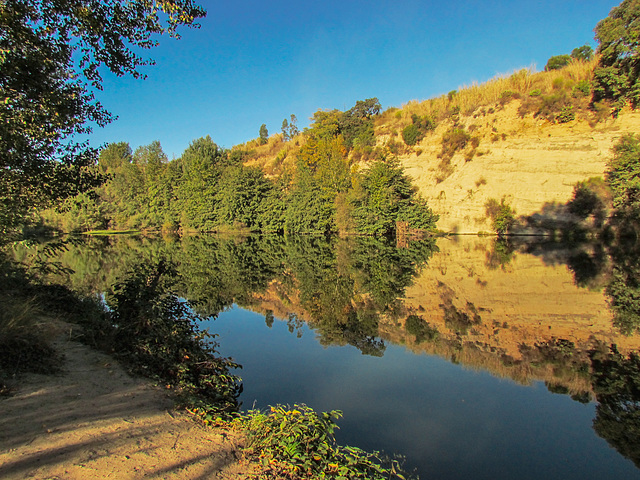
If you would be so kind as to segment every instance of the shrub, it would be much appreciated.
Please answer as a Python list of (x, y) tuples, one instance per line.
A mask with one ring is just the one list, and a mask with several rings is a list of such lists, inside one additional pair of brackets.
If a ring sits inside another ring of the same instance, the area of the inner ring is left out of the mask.
[(568, 208), (571, 213), (583, 219), (591, 215), (600, 220), (606, 215), (606, 210), (610, 207), (611, 201), (611, 194), (609, 188), (601, 177), (596, 177), (577, 183), (574, 187), (573, 197), (568, 204)]
[(594, 53), (593, 49), (590, 45), (586, 44), (579, 47), (574, 48), (571, 53), (571, 58), (578, 60), (585, 61), (590, 61), (593, 57)]
[(336, 420), (342, 416), (342, 412), (336, 410), (319, 414), (305, 405), (295, 405), (291, 408), (278, 405), (265, 412), (253, 410), (236, 421), (249, 432), (249, 455), (262, 461), (264, 472), (270, 478), (296, 479), (309, 478), (342, 479), (366, 479), (381, 480), (397, 478), (404, 479), (397, 461), (383, 459), (379, 452), (369, 453), (357, 448), (340, 446), (336, 443), (334, 433), (337, 428)]
[(540, 89), (534, 89), (529, 92), (529, 96), (534, 97), (540, 96), (542, 92), (541, 91)]
[(464, 127), (452, 127), (443, 134), (442, 143), (442, 149), (440, 157), (446, 159), (450, 159), (454, 155), (456, 151), (463, 149), (471, 139), (471, 137), (464, 129)]
[(573, 105), (565, 105), (562, 109), (560, 113), (554, 119), (559, 123), (566, 123), (575, 119), (575, 114)]
[(566, 92), (562, 91), (558, 91), (551, 94), (542, 96), (540, 106), (535, 116), (540, 116), (550, 121), (555, 121), (558, 115), (569, 103)]
[(449, 158), (445, 158), (438, 164), (438, 173), (436, 176), (436, 183), (440, 183), (450, 176), (454, 171), (454, 167), (451, 163)]
[(520, 98), (520, 94), (517, 93), (510, 90), (505, 90), (500, 94), (499, 103), (502, 105), (504, 105), (515, 99), (516, 99)]
[(504, 196), (499, 203), (496, 199), (490, 198), (485, 204), (485, 212), (492, 222), (492, 227), (498, 235), (503, 235), (508, 233), (515, 220), (515, 211), (506, 202)]
[(426, 340), (431, 341), (437, 340), (439, 336), (438, 330), (427, 323), (422, 317), (415, 315), (411, 315), (406, 319), (405, 328), (407, 332), (415, 336), (415, 342), (418, 344)]
[(434, 118), (428, 115), (421, 117), (416, 114), (412, 114), (412, 124), (408, 125), (403, 129), (402, 134), (403, 139), (406, 145), (413, 146), (423, 138), (426, 132), (435, 129), (436, 125), (436, 122)]
[(475, 183), (476, 187), (480, 187), (481, 185), (485, 185), (487, 184), (487, 180), (484, 177), (480, 177)]
[(571, 59), (570, 55), (562, 54), (564, 55), (559, 55), (550, 57), (547, 62), (544, 69), (546, 71), (554, 70), (559, 69), (564, 67), (570, 63)]
[(422, 137), (422, 135), (417, 125), (413, 124), (408, 125), (403, 129), (402, 134), (403, 139), (406, 145), (411, 146), (415, 145)]
[(575, 98), (581, 97), (585, 97), (589, 96), (591, 89), (591, 83), (587, 80), (582, 80), (576, 84), (572, 89), (572, 96)]

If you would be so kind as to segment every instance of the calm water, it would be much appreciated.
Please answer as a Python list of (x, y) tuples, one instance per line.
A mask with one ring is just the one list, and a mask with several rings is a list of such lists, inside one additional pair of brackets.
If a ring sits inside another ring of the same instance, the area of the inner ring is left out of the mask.
[(593, 431), (592, 422), (595, 415), (595, 403), (581, 404), (567, 396), (550, 393), (541, 381), (524, 387), (511, 380), (497, 378), (486, 372), (471, 370), (433, 355), (417, 355), (400, 346), (389, 345), (382, 358), (363, 355), (354, 347), (322, 347), (315, 338), (314, 332), (304, 325), (299, 336), (289, 331), (285, 322), (275, 322), (271, 328), (266, 326), (264, 316), (235, 306), (210, 323), (210, 328), (221, 335), (222, 353), (231, 355), (244, 367), (240, 373), (244, 382), (243, 408), (264, 407), (278, 403), (305, 403), (319, 410), (341, 409), (344, 413), (338, 437), (340, 442), (372, 450), (401, 453), (407, 457), (407, 466), (417, 468), (421, 478), (444, 479), (489, 478), (640, 478), (640, 474), (631, 461), (624, 459)]
[[(640, 478), (640, 437), (640, 363), (633, 355), (640, 347), (637, 311), (624, 298), (640, 298), (636, 249), (612, 246), (498, 242), (490, 238), (463, 237), (402, 246), (366, 239), (261, 238), (235, 239), (210, 237), (168, 242), (130, 238), (89, 240), (68, 247), (56, 261), (73, 271), (65, 280), (81, 291), (106, 291), (135, 264), (169, 260), (176, 266), (178, 294), (192, 302), (197, 313), (213, 316), (202, 325), (218, 335), (219, 352), (243, 365), (243, 409), (278, 404), (304, 403), (318, 410), (343, 410), (338, 439), (342, 443), (406, 456), (406, 465), (425, 479), (500, 478)], [(17, 251), (18, 258), (29, 259), (30, 252)], [(612, 355), (609, 345), (616, 344), (620, 354)]]

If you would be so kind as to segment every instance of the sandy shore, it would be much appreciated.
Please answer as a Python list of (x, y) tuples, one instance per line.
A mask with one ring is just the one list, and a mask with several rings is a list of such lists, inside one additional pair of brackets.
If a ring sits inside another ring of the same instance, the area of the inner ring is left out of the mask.
[(146, 478), (179, 479), (241, 479), (250, 477), (251, 466), (241, 461), (240, 446), (243, 439), (236, 432), (204, 427), (185, 414), (172, 410), (172, 403), (166, 392), (143, 379), (131, 377), (111, 358), (73, 340), (74, 332), (70, 325), (60, 324), (54, 345), (65, 357), (62, 374), (52, 376), (30, 375), (22, 377), (14, 395), (0, 400), (0, 479), (133, 479)]

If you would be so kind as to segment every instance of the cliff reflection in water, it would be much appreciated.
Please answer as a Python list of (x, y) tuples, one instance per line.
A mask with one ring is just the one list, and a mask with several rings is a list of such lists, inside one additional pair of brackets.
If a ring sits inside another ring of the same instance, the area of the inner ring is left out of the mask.
[[(525, 384), (543, 380), (551, 392), (569, 395), (578, 402), (598, 401), (594, 430), (640, 467), (640, 362), (636, 353), (640, 348), (640, 337), (636, 335), (640, 322), (640, 271), (637, 245), (572, 245), (510, 241), (475, 237), (456, 237), (412, 242), (400, 249), (393, 243), (370, 238), (272, 237), (223, 238), (215, 236), (167, 240), (130, 237), (95, 238), (67, 243), (50, 261), (59, 266), (51, 277), (83, 293), (106, 292), (138, 264), (162, 260), (173, 265), (177, 273), (176, 290), (200, 315), (213, 316), (234, 304), (263, 313), (268, 325), (278, 320), (286, 320), (292, 333), (305, 321), (323, 345), (352, 345), (367, 355), (383, 356), (388, 343), (401, 344), (413, 352), (431, 354)], [(16, 249), (16, 258), (35, 263), (34, 249)]]

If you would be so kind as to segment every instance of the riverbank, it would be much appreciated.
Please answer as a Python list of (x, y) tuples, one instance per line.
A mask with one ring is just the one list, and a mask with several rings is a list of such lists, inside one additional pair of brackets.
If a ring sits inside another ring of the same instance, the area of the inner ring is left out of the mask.
[(149, 380), (131, 377), (114, 359), (74, 340), (78, 327), (55, 320), (54, 348), (65, 356), (61, 374), (55, 375), (28, 374), (22, 377), (12, 396), (0, 399), (0, 479), (47, 478), (83, 479), (192, 478), (240, 479), (249, 478), (254, 467), (242, 459), (243, 436), (235, 431), (202, 426), (192, 416), (173, 410), (173, 401), (162, 388), (152, 385)]

